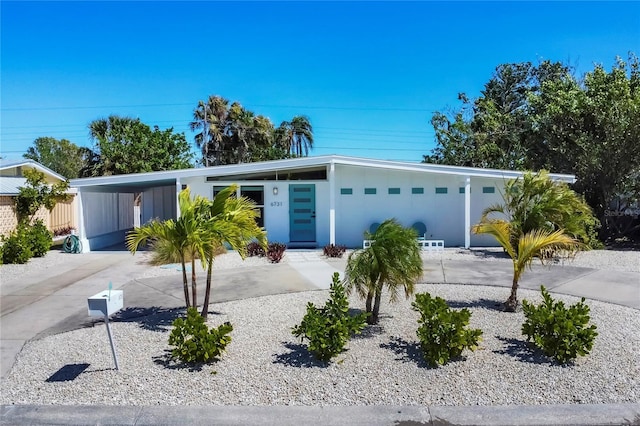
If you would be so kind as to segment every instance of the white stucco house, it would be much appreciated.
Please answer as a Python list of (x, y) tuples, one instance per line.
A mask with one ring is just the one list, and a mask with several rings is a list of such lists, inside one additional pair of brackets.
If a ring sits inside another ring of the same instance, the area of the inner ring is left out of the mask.
[[(266, 229), (269, 240), (286, 243), (290, 247), (321, 247), (330, 243), (362, 247), (363, 233), (372, 224), (394, 217), (406, 227), (420, 221), (427, 226), (426, 238), (444, 240), (447, 246), (496, 246), (495, 240), (491, 236), (471, 234), (470, 227), (480, 219), (483, 209), (501, 200), (501, 192), (506, 180), (522, 176), (522, 172), (369, 159), (330, 155), (224, 166), (78, 179), (72, 180), (71, 185), (78, 193), (79, 234), (85, 251), (98, 249), (121, 243), (134, 224), (144, 223), (153, 218), (165, 219), (175, 218), (178, 213), (177, 196), (181, 189), (189, 187), (192, 194), (212, 197), (221, 189), (233, 183), (239, 184), (239, 194), (254, 199), (261, 213), (260, 223)], [(573, 175), (551, 174), (553, 179), (570, 183), (576, 181)], [(134, 195), (142, 193), (140, 213), (134, 215)]]

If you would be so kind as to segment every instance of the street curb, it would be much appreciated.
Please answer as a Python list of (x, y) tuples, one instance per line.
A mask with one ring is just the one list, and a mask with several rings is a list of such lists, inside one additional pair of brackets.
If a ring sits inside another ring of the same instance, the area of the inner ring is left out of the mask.
[(0, 406), (1, 425), (97, 425), (101, 424), (122, 425), (293, 425), (307, 424), (320, 425), (414, 426), (427, 425), (437, 426), (450, 425), (506, 425), (529, 426), (570, 425), (640, 425), (640, 403), (626, 404), (595, 404), (516, 406), (283, 406), (102, 406), (6, 405)]

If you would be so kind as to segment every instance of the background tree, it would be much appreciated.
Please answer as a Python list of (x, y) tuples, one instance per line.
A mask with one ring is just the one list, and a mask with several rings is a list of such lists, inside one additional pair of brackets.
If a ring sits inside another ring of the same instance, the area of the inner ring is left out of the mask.
[[(609, 73), (600, 65), (596, 65), (594, 71), (586, 73), (581, 83), (568, 74), (562, 80), (550, 81), (543, 85), (540, 93), (532, 97), (531, 117), (540, 135), (540, 142), (532, 153), (532, 166), (540, 168), (544, 167), (559, 172), (576, 174), (577, 179), (576, 190), (584, 195), (587, 201), (605, 227), (606, 234), (614, 237), (636, 233), (640, 230), (640, 223), (636, 219), (634, 227), (620, 228), (620, 217), (624, 218), (625, 209), (640, 199), (640, 102), (640, 70), (637, 56), (629, 54), (629, 65), (619, 58)], [(610, 214), (617, 209), (617, 214)]]
[(603, 226), (600, 238), (640, 235), (640, 219), (626, 215), (626, 209), (640, 201), (640, 75), (637, 56), (630, 52), (628, 64), (619, 58), (609, 73), (599, 64), (581, 80), (575, 77), (571, 68), (561, 63), (544, 61), (536, 66), (527, 63), (499, 65), (478, 99), (471, 101), (463, 94), (459, 96), (463, 103), (462, 108), (453, 114), (435, 113), (432, 118), (437, 146), (424, 158), (424, 162), (480, 167), (540, 170), (544, 168), (554, 172), (575, 174), (577, 178), (574, 188), (584, 196)]
[(95, 175), (111, 175), (192, 168), (190, 148), (183, 133), (173, 134), (173, 127), (162, 131), (156, 126), (152, 129), (138, 119), (126, 117), (111, 116), (106, 119), (98, 119), (89, 124), (90, 135), (96, 146), (97, 162), (90, 171)]
[(308, 117), (306, 116), (296, 116), (290, 121), (283, 121), (278, 128), (276, 133), (278, 137), (280, 145), (284, 147), (289, 152), (294, 156), (298, 157), (307, 156), (310, 149), (313, 149), (313, 130)]
[(80, 172), (84, 166), (83, 153), (81, 148), (66, 139), (59, 140), (52, 137), (40, 137), (35, 140), (32, 147), (30, 147), (22, 157), (36, 161), (68, 179), (79, 178)]
[(292, 150), (306, 156), (313, 143), (313, 133), (308, 118), (300, 116), (294, 117), (291, 122), (285, 121), (280, 127), (276, 129), (270, 119), (246, 109), (238, 101), (230, 104), (228, 100), (219, 96), (209, 96), (207, 102), (199, 101), (198, 105), (194, 111), (193, 120), (190, 124), (191, 131), (198, 131), (195, 137), (196, 144), (202, 151), (202, 165), (219, 165), (290, 158)]
[(402, 287), (407, 298), (414, 293), (415, 284), (422, 275), (423, 267), (415, 231), (410, 228), (404, 228), (394, 219), (390, 219), (383, 222), (373, 234), (365, 231), (365, 239), (372, 240), (371, 245), (365, 249), (355, 251), (349, 256), (345, 273), (345, 284), (348, 292), (355, 291), (362, 298), (366, 300), (366, 312), (372, 314), (366, 319), (371, 325), (378, 322), (382, 291), (385, 286), (388, 288), (392, 302), (397, 299), (398, 288)]

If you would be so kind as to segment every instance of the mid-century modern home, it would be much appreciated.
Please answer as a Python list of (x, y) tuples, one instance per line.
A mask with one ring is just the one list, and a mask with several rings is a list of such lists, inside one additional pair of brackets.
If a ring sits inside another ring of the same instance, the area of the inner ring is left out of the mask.
[[(521, 176), (522, 172), (514, 171), (378, 160), (331, 155), (212, 167), (77, 179), (71, 181), (71, 186), (77, 189), (79, 226), (78, 233), (85, 251), (103, 248), (123, 242), (127, 231), (154, 218), (164, 220), (178, 216), (177, 195), (184, 188), (189, 187), (192, 194), (213, 198), (220, 190), (234, 183), (239, 185), (238, 194), (253, 199), (260, 211), (260, 225), (265, 227), (269, 241), (286, 243), (289, 247), (320, 247), (332, 243), (361, 248), (364, 231), (388, 218), (394, 218), (407, 227), (420, 222), (426, 227), (424, 239), (445, 241), (446, 246), (472, 247), (497, 245), (492, 236), (471, 234), (471, 226), (479, 220), (484, 208), (501, 201), (501, 192), (507, 180)], [(553, 179), (573, 184), (575, 177), (570, 175), (551, 174)], [(138, 196), (140, 200), (140, 209), (134, 209), (134, 200)]]

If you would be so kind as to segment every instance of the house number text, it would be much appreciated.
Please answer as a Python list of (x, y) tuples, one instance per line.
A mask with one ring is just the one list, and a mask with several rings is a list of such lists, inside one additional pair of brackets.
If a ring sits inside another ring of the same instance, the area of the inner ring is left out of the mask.
[(283, 202), (279, 201), (274, 201), (273, 203), (272, 201), (270, 205), (273, 207), (278, 207), (283, 205)]

